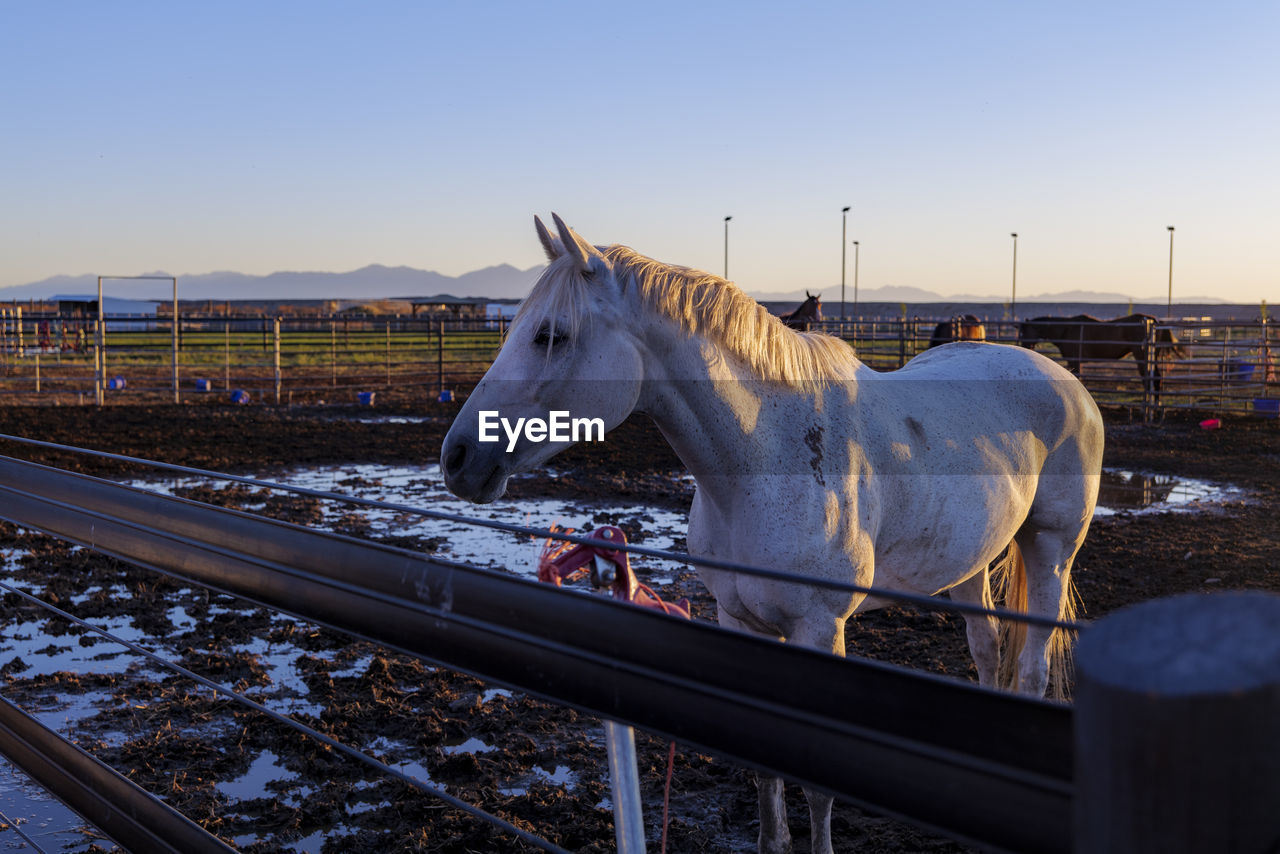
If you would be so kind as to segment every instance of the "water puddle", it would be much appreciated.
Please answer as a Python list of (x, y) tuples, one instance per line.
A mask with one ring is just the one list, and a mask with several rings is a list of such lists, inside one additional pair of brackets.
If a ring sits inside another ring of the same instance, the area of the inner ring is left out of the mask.
[(439, 416), (379, 415), (372, 415), (368, 416), (344, 417), (331, 419), (348, 423), (379, 424), (421, 424), (447, 420)]
[(1184, 512), (1201, 512), (1219, 506), (1224, 502), (1243, 500), (1245, 491), (1232, 485), (1169, 475), (1147, 473), (1118, 469), (1107, 469), (1103, 471), (1096, 515), (1105, 516), (1121, 513)]
[[(102, 851), (101, 847), (94, 846), (95, 842), (110, 846), (109, 842), (86, 830), (82, 819), (7, 761), (0, 759), (0, 812), (20, 827), (42, 850), (63, 852)], [(0, 835), (5, 850), (30, 850), (29, 846), (11, 829)]]
[[(682, 548), (688, 523), (687, 513), (635, 503), (577, 502), (555, 499), (500, 499), (488, 505), (475, 505), (454, 497), (444, 486), (437, 464), (418, 467), (353, 464), (289, 470), (279, 476), (278, 481), (293, 486), (445, 513), (541, 528), (557, 525), (589, 531), (603, 524), (621, 524), (644, 532), (643, 546), (666, 550)], [(322, 520), (312, 527), (342, 531), (356, 513), (371, 535), (419, 537), (437, 542), (437, 554), (472, 566), (503, 569), (533, 579), (542, 541), (523, 535), (452, 521), (430, 519), (390, 508), (370, 508), (325, 501)], [(669, 582), (682, 565), (675, 561), (633, 556), (631, 564), (644, 582), (658, 585)], [(169, 494), (209, 484), (198, 478), (161, 476), (129, 481), (129, 485)]]
[(449, 740), (443, 743), (443, 752), (450, 755), (468, 753), (481, 753), (492, 752), (495, 748), (482, 740), (474, 737), (470, 737), (452, 744)]
[(508, 785), (498, 787), (499, 793), (509, 796), (522, 796), (527, 794), (530, 787), (536, 783), (542, 782), (558, 788), (571, 789), (577, 784), (577, 777), (568, 766), (558, 765), (549, 770), (536, 765), (532, 769), (532, 773), (516, 780), (511, 781)]
[(235, 800), (250, 800), (268, 795), (267, 784), (293, 776), (280, 762), (278, 756), (270, 751), (264, 751), (255, 758), (247, 772), (238, 778), (217, 783), (216, 788), (222, 793)]

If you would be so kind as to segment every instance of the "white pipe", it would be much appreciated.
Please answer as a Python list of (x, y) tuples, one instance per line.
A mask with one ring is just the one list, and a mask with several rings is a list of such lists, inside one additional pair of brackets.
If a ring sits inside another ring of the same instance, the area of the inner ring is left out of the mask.
[(619, 854), (645, 854), (644, 826), (638, 778), (638, 771), (633, 728), (607, 719), (604, 723), (614, 811), (616, 843)]

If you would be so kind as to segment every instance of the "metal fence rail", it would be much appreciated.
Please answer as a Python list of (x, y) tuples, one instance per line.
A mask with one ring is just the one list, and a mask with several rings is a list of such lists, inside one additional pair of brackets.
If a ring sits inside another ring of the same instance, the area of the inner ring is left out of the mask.
[(127, 850), (181, 854), (225, 854), (234, 850), (208, 832), (109, 767), (65, 740), (10, 702), (0, 697), (0, 752), (47, 790)]
[(0, 457), (0, 517), (104, 552), (565, 704), (635, 725), (995, 848), (1020, 851), (1070, 851), (1071, 773), (1071, 711), (1067, 708), (866, 661), (846, 660), (718, 629), (345, 537), (152, 493), (29, 463)]
[[(1280, 596), (1256, 593), (1185, 596), (1122, 610), (1086, 633), (1080, 656), (1080, 698), (1076, 709), (865, 661), (841, 659), (404, 551), (0, 457), (0, 517), (84, 546), (556, 701), (653, 730), (996, 850), (1191, 852), (1206, 850), (1260, 850), (1280, 835), (1275, 757), (1280, 757), (1280, 635)], [(1244, 848), (1228, 849), (1237, 840), (1254, 840)], [(375, 761), (339, 744), (350, 756)]]
[[(1204, 319), (1158, 320), (1144, 344), (1148, 358), (1159, 365), (1161, 380), (1158, 387), (1141, 377), (1134, 358), (1082, 357), (1079, 367), (1080, 378), (1100, 404), (1141, 409), (1147, 418), (1166, 411), (1183, 410), (1276, 417), (1280, 407), (1280, 374), (1276, 371), (1280, 355), (1280, 338), (1269, 319), (1245, 322)], [(841, 337), (853, 346), (860, 360), (876, 370), (895, 370), (929, 348), (933, 331), (941, 320), (934, 318), (828, 320), (811, 324), (809, 329)], [(1020, 344), (1020, 324), (1014, 320), (983, 320), (986, 341), (1014, 345)], [(1035, 349), (1064, 364), (1061, 350), (1055, 343), (1041, 342)], [(1079, 333), (1088, 334), (1087, 324)]]
[(287, 403), (323, 399), (355, 402), (359, 393), (409, 389), (419, 393), (468, 388), (481, 376), (498, 351), (506, 326), (506, 320), (453, 320), (426, 316), (334, 315), (326, 317), (263, 317), (181, 316), (176, 336), (171, 317), (107, 316), (102, 323), (77, 315), (29, 314), (0, 337), (0, 395), (29, 402), (174, 402), (242, 390), (254, 401)]
[[(22, 321), (9, 320), (6, 334), (0, 335), (0, 395), (27, 401), (147, 402), (189, 400), (241, 390), (249, 400), (275, 403), (372, 401), (378, 392), (420, 397), (467, 390), (481, 377), (497, 353), (506, 330), (506, 320), (455, 320), (423, 316), (335, 315), (324, 317), (229, 317), (192, 315), (179, 318), (177, 364), (173, 364), (173, 325), (170, 317), (115, 316), (104, 319), (103, 349), (98, 353), (96, 323), (76, 316), (29, 315)], [(1163, 378), (1160, 390), (1140, 377), (1133, 359), (1085, 358), (1080, 365), (1080, 377), (1101, 404), (1141, 408), (1146, 416), (1173, 409), (1275, 416), (1280, 406), (1276, 361), (1280, 344), (1271, 323), (1186, 319), (1158, 321), (1147, 344), (1149, 355), (1160, 363)], [(939, 318), (904, 317), (821, 321), (809, 327), (848, 340), (864, 363), (877, 370), (894, 370), (928, 348)], [(1019, 322), (983, 319), (986, 341), (1018, 344)], [(1041, 342), (1038, 350), (1062, 362), (1057, 346)], [(1178, 339), (1176, 344), (1163, 339), (1168, 332)]]

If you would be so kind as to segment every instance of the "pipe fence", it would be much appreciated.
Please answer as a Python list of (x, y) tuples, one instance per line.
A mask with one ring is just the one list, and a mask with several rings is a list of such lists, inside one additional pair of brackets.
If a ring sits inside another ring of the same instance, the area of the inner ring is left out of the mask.
[[(648, 730), (933, 826), (1008, 850), (1063, 850), (1060, 836), (1046, 847), (1033, 840), (1046, 819), (1064, 833), (1069, 819), (1069, 710), (1059, 705), (991, 692), (977, 686), (787, 646), (488, 571), (7, 458), (0, 458), (0, 517), (146, 567), (562, 703)], [(935, 796), (933, 787), (985, 793), (987, 806), (963, 809)], [(1037, 821), (998, 821), (1005, 803), (1020, 804)], [(1013, 739), (998, 730), (1009, 708), (1024, 716)], [(956, 714), (971, 722), (959, 730), (941, 726), (939, 717)], [(760, 672), (777, 673), (778, 679), (760, 680)]]
[(505, 333), (506, 320), (460, 320), (429, 316), (335, 315), (326, 317), (237, 317), (182, 315), (176, 337), (171, 316), (111, 315), (104, 319), (99, 339), (97, 320), (76, 315), (0, 316), (0, 395), (13, 402), (74, 403), (180, 402), (236, 394), (236, 402), (300, 403), (315, 402), (371, 402), (377, 395), (438, 396), (441, 392), (468, 389), (475, 384), (495, 357)]
[[(145, 403), (233, 398), (235, 402), (298, 403), (375, 403), (379, 398), (409, 401), (467, 393), (491, 364), (504, 339), (507, 321), (501, 318), (468, 320), (422, 316), (336, 315), (316, 317), (239, 317), (184, 315), (179, 318), (175, 364), (172, 317), (112, 315), (104, 320), (103, 347), (98, 349), (96, 320), (79, 316), (8, 313), (0, 317), (0, 400), (29, 403)], [(1064, 364), (1064, 349), (1084, 350), (1073, 366), (1099, 404), (1139, 410), (1147, 420), (1177, 410), (1276, 417), (1280, 412), (1280, 383), (1276, 368), (1280, 339), (1269, 321), (1243, 322), (1191, 318), (1159, 321), (1133, 348), (1154, 367), (1144, 378), (1134, 356), (1092, 355), (1085, 339), (1094, 331), (1088, 323), (1080, 327), (1074, 340), (1040, 342), (1036, 349)], [(949, 318), (836, 319), (811, 324), (809, 328), (847, 340), (864, 363), (877, 371), (895, 370), (928, 349), (936, 327)], [(1020, 339), (1018, 322), (997, 319), (982, 321), (986, 341), (1016, 345)]]
[[(1141, 412), (1146, 420), (1176, 410), (1273, 417), (1280, 413), (1280, 377), (1277, 373), (1280, 343), (1275, 324), (1266, 319), (1249, 322), (1189, 318), (1176, 320), (1160, 320), (1148, 328), (1145, 323), (1085, 322), (1078, 325), (1072, 337), (1035, 343), (1036, 350), (1071, 368), (1065, 353), (1073, 353), (1076, 372), (1100, 405), (1123, 407)], [(935, 329), (945, 318), (827, 320), (809, 325), (811, 330), (829, 333), (849, 342), (862, 362), (879, 371), (896, 370), (929, 348)], [(1021, 344), (1021, 322), (983, 319), (986, 341), (1014, 345)], [(1131, 353), (1105, 338), (1122, 329), (1134, 342)], [(1145, 377), (1139, 367), (1139, 353), (1152, 368)]]
[[(1134, 828), (1167, 812), (1192, 777), (1233, 783), (1243, 762), (1228, 751), (1201, 757), (1178, 774), (1150, 777), (1137, 753), (1116, 769), (1091, 740), (1108, 726), (1138, 727), (1160, 696), (1144, 689), (1140, 708), (1101, 674), (1099, 697), (1084, 738), (1071, 707), (987, 690), (971, 684), (859, 659), (843, 659), (544, 585), (379, 544), (165, 495), (0, 456), (0, 518), (183, 580), (226, 593), (569, 706), (633, 725), (1000, 851), (1083, 851), (1075, 841), (1097, 816), (1080, 812), (1082, 802), (1107, 810), (1109, 822), (1123, 821), (1105, 795), (1110, 777), (1145, 780), (1167, 800), (1154, 809), (1134, 807)], [(1220, 797), (1213, 829), (1198, 831), (1198, 841), (1242, 826), (1230, 797)], [(1276, 718), (1274, 682), (1246, 719), (1255, 728)], [(1251, 838), (1274, 829), (1278, 819), (1270, 807), (1242, 817)], [(1211, 681), (1229, 707), (1242, 695), (1214, 665)], [(1072, 763), (1083, 750), (1094, 769), (1089, 780), (1076, 777)], [(1267, 611), (1261, 641), (1263, 650), (1280, 647)], [(1212, 615), (1214, 655), (1224, 655), (1220, 615)], [(114, 801), (119, 783), (106, 779), (94, 791)], [(1266, 728), (1258, 731), (1269, 757), (1280, 744)], [(1171, 705), (1203, 718), (1206, 704)], [(1113, 662), (1117, 652), (1103, 649), (1098, 660)], [(1169, 653), (1156, 647), (1152, 660), (1163, 661)], [(1176, 624), (1173, 643), (1186, 643)], [(869, 588), (876, 596), (904, 597)], [(1232, 738), (1251, 736), (1235, 727)]]

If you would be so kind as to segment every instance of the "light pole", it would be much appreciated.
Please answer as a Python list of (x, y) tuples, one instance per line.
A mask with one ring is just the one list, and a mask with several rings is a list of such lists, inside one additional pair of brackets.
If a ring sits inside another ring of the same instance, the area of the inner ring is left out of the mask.
[(1168, 319), (1172, 319), (1172, 310), (1171, 312), (1172, 298), (1173, 260), (1174, 226), (1167, 226), (1170, 240), (1169, 257), (1168, 291), (1167, 314)]
[(1018, 233), (1010, 233), (1013, 240), (1012, 283), (1011, 300), (1011, 317), (1016, 323), (1016, 284), (1017, 262), (1017, 245)]
[(842, 261), (841, 284), (841, 320), (844, 321), (845, 317), (845, 287), (847, 244), (847, 213), (850, 209), (850, 205), (842, 208)]
[(728, 252), (729, 222), (732, 218), (732, 216), (724, 216), (724, 277), (727, 282), (728, 279)]
[(854, 288), (853, 313), (856, 321), (858, 304), (858, 282), (859, 260), (859, 254), (860, 250), (859, 241), (851, 241), (855, 247), (855, 267)]

